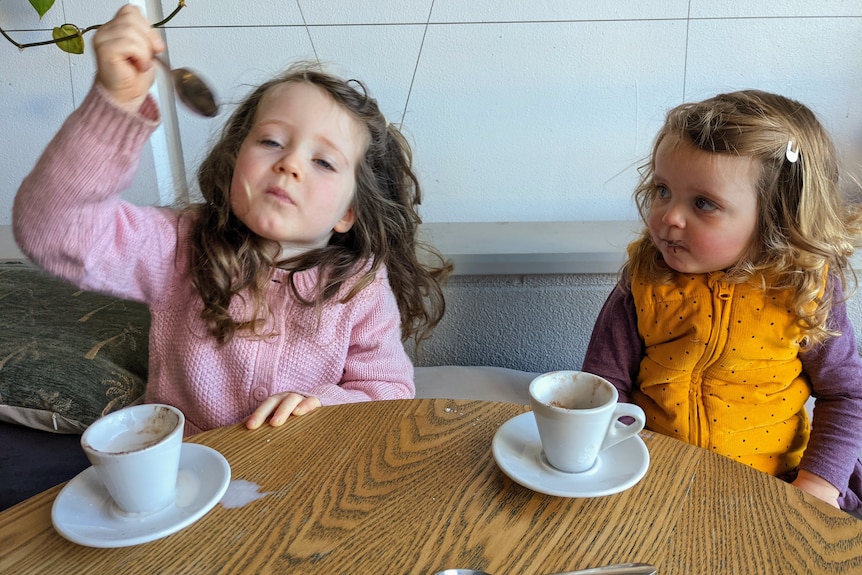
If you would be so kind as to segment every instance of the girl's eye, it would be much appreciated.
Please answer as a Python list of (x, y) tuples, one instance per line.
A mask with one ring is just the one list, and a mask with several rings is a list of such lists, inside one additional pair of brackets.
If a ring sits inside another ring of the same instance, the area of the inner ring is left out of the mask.
[(700, 197), (695, 200), (695, 206), (700, 210), (710, 212), (718, 209), (718, 206), (712, 201), (702, 197)]
[(661, 185), (656, 185), (656, 199), (666, 199), (670, 197), (670, 192), (665, 186)]
[(334, 166), (327, 161), (323, 159), (315, 159), (314, 162), (321, 167), (326, 170), (333, 171), (335, 170)]
[(261, 146), (268, 147), (278, 148), (280, 145), (277, 141), (270, 139), (266, 138), (262, 138), (258, 140), (258, 142)]

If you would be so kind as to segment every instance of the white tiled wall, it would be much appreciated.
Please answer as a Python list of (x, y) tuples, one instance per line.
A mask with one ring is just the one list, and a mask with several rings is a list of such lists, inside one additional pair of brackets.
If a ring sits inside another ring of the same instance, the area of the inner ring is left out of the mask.
[[(126, 197), (141, 203), (158, 203), (174, 195), (170, 159), (182, 157), (189, 181), (194, 181), (194, 168), (224, 117), (253, 84), (265, 79), (297, 58), (319, 58), (339, 74), (364, 79), (392, 122), (401, 123), (415, 149), (416, 163), (425, 188), (424, 219), (431, 222), (594, 220), (635, 219), (630, 199), (636, 172), (667, 109), (683, 101), (703, 98), (716, 92), (751, 87), (780, 92), (811, 105), (838, 141), (846, 171), (862, 179), (862, 0), (709, 0), (618, 0), (607, 2), (572, 0), (366, 0), (257, 0), (249, 3), (190, 0), (165, 31), (173, 64), (196, 68), (213, 82), (226, 107), (218, 121), (197, 118), (180, 109), (166, 116), (166, 128), (142, 160), (139, 177)], [(0, 37), (0, 174), (0, 226), (9, 223), (13, 192), (54, 132), (87, 91), (93, 74), (92, 53), (71, 57), (50, 46), (19, 50)], [(20, 42), (47, 39), (51, 27), (69, 21), (84, 27), (106, 21), (123, 1), (59, 0), (41, 23), (26, 0), (0, 1), (0, 26)], [(139, 4), (168, 13), (177, 5), (173, 0), (139, 0)], [(180, 155), (164, 146), (178, 133)]]

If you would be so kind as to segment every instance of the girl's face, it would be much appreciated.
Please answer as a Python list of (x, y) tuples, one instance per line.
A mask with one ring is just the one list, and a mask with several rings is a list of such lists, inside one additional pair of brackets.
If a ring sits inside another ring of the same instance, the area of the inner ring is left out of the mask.
[(680, 273), (707, 273), (727, 269), (739, 260), (751, 245), (755, 237), (758, 217), (756, 183), (760, 174), (760, 166), (753, 158), (706, 152), (674, 137), (665, 137), (656, 150), (653, 183), (655, 190), (648, 216), (648, 225), (651, 236), (669, 266)]
[(351, 206), (356, 183), (357, 166), (364, 154), (368, 137), (363, 125), (319, 87), (305, 82), (293, 82), (275, 85), (262, 98), (255, 115), (254, 125), (240, 147), (231, 183), (231, 208), (238, 218), (257, 235), (281, 243), (283, 258), (326, 245), (333, 232), (345, 233), (354, 223), (354, 212)]

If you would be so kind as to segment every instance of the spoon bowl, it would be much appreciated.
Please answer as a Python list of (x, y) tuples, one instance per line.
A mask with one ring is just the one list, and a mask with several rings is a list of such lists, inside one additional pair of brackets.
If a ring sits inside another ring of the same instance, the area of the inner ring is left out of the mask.
[(187, 68), (171, 69), (167, 62), (160, 57), (154, 57), (170, 74), (175, 91), (181, 102), (193, 112), (206, 117), (215, 117), (219, 111), (212, 89), (203, 81), (199, 75)]
[[(624, 564), (612, 565), (558, 573), (547, 575), (655, 575), (658, 569), (652, 565), (644, 563), (628, 563)], [(447, 569), (434, 574), (437, 575), (491, 575), (483, 571), (463, 568), (461, 569)]]

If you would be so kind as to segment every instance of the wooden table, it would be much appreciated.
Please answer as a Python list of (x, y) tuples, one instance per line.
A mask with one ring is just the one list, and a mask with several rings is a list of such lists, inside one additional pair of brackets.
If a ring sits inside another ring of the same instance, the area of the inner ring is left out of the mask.
[(453, 400), (416, 400), (369, 403), (323, 408), (278, 428), (265, 428), (252, 432), (238, 426), (206, 432), (190, 440), (217, 448), (231, 463), (233, 480), (251, 481), (270, 494), (239, 509), (217, 506), (196, 523), (166, 538), (137, 546), (114, 549), (93, 549), (68, 542), (54, 531), (49, 514), (59, 486), (0, 513), (0, 574), (150, 573), (407, 574), (430, 575), (446, 567), (473, 567), (498, 575), (547, 573), (612, 563), (640, 561), (656, 564), (661, 575), (707, 573), (736, 574), (862, 573), (862, 522), (776, 479), (709, 452), (657, 434), (643, 432), (652, 460), (646, 476), (631, 489), (607, 497), (574, 499), (542, 495), (518, 485), (501, 472), (491, 456), (491, 438), (502, 423), (528, 408), (516, 404)]

